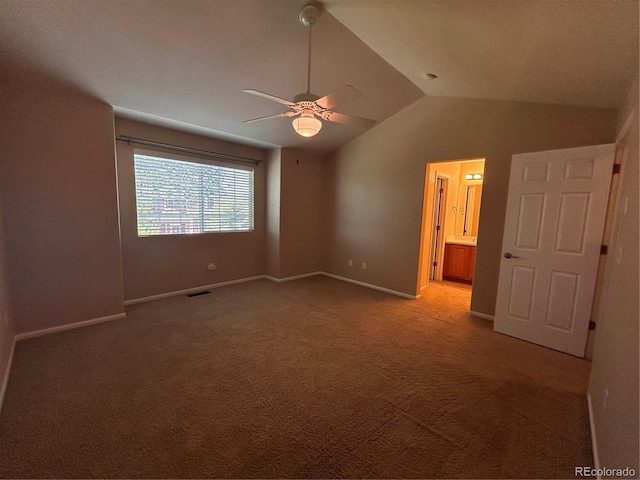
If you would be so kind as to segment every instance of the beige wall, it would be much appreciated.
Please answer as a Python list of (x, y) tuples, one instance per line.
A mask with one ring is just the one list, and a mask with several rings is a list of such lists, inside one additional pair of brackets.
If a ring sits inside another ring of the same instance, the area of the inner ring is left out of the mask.
[[(640, 468), (638, 460), (639, 436), (639, 342), (639, 255), (639, 160), (638, 83), (633, 88), (619, 125), (622, 126), (628, 114), (633, 114), (633, 123), (621, 143), (627, 147), (627, 154), (624, 158), (619, 188), (619, 197), (612, 243), (610, 245), (600, 310), (601, 314), (596, 327), (596, 336), (589, 390), (593, 408), (594, 425), (597, 439), (599, 458), (601, 467), (633, 467), (638, 474)], [(623, 258), (620, 266), (613, 260), (618, 248), (623, 248)], [(604, 403), (605, 389), (608, 393), (606, 408)], [(623, 205), (628, 202), (628, 210), (625, 215)]]
[[(118, 180), (124, 286), (124, 300), (129, 300), (264, 274), (265, 264), (265, 163), (255, 166), (255, 223), (253, 232), (211, 233), (196, 235), (180, 235), (145, 237), (137, 237), (137, 227), (134, 168), (133, 159), (135, 145), (117, 142)], [(264, 160), (267, 155), (266, 150), (202, 136), (196, 135), (116, 117), (115, 123), (116, 135), (123, 135), (177, 145)], [(209, 262), (216, 264), (216, 269), (212, 271), (206, 270)], [(152, 147), (138, 147), (148, 151)]]
[(322, 237), (323, 159), (319, 156), (305, 150), (284, 148), (282, 152), (281, 175), (281, 200), (280, 274), (282, 278), (313, 272), (321, 271)]
[[(494, 311), (511, 156), (518, 153), (609, 143), (615, 140), (616, 112), (612, 110), (513, 102), (426, 96), (343, 147), (328, 158), (325, 209), (325, 247), (324, 269), (328, 272), (413, 295), (418, 281), (418, 263), (425, 163), (459, 158), (486, 158), (475, 281), (472, 303), (472, 310), (492, 315)], [(350, 269), (347, 265), (348, 257), (367, 262), (367, 269)]]
[(121, 264), (119, 242), (112, 107), (71, 90), (42, 91), (2, 86), (0, 92), (2, 111), (0, 118), (0, 193), (3, 209), (3, 220), (11, 287), (14, 327), (17, 334), (116, 314), (123, 312)]
[(266, 163), (266, 270), (266, 274), (275, 278), (280, 278), (280, 251), (281, 245), (280, 241), (281, 235), (281, 164), (282, 148), (276, 148), (269, 151)]
[(299, 149), (284, 148), (271, 151), (267, 164), (267, 248), (266, 270), (268, 275), (280, 279), (313, 272), (321, 271), (322, 246), (322, 208), (324, 167), (322, 158), (312, 152)]

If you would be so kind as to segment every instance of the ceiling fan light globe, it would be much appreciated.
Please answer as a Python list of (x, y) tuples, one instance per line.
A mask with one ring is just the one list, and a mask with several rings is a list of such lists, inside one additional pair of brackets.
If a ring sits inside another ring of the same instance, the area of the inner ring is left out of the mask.
[(318, 134), (322, 126), (322, 122), (316, 118), (312, 116), (301, 116), (294, 119), (292, 123), (293, 127), (297, 134), (304, 137), (312, 137)]

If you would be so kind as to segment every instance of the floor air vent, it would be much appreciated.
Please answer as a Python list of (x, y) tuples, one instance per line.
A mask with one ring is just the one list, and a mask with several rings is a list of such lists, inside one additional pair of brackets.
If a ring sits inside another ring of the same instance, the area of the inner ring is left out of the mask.
[(186, 295), (189, 297), (194, 297), (202, 295), (208, 294), (212, 293), (209, 291), (200, 291), (202, 292), (198, 292)]

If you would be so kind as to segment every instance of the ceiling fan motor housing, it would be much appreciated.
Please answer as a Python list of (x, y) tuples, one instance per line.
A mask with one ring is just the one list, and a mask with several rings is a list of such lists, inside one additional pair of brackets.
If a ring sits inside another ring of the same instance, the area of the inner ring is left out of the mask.
[(303, 93), (296, 95), (294, 98), (294, 103), (303, 102), (313, 102), (319, 99), (320, 97), (314, 94), (310, 93)]

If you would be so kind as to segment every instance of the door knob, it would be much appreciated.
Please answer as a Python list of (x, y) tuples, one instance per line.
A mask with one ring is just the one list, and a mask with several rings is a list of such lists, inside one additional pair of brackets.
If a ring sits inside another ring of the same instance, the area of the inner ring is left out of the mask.
[(520, 258), (519, 256), (515, 256), (510, 253), (511, 252), (507, 252), (504, 254), (504, 258), (508, 259), (515, 258)]

